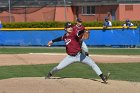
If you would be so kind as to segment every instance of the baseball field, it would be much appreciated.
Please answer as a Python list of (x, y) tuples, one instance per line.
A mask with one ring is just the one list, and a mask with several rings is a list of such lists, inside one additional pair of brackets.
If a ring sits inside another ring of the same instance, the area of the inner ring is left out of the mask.
[(15, 47), (1, 47), (0, 50), (0, 93), (139, 93), (140, 91), (140, 48), (89, 48), (90, 53), (90, 57), (95, 61), (104, 73), (110, 72), (111, 74), (109, 81), (108, 79), (108, 84), (106, 84), (102, 83), (101, 79), (97, 76), (95, 72), (92, 71), (90, 67), (86, 65), (79, 62), (73, 64), (62, 70), (56, 74), (51, 79), (47, 79), (45, 80), (44, 76), (66, 56), (65, 49), (66, 48), (60, 47), (61, 48), (55, 47), (21, 47), (23, 48)]

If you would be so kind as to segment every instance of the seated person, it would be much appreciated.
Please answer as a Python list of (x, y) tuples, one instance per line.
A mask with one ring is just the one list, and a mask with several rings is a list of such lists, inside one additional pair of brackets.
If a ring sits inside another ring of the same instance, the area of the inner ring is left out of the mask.
[(105, 29), (109, 27), (113, 27), (112, 26), (111, 20), (110, 22), (108, 17), (106, 17), (103, 25), (103, 29)]
[(123, 28), (129, 28), (135, 25), (129, 20), (126, 20), (124, 24), (123, 23)]
[(0, 20), (0, 30), (2, 28), (2, 24)]

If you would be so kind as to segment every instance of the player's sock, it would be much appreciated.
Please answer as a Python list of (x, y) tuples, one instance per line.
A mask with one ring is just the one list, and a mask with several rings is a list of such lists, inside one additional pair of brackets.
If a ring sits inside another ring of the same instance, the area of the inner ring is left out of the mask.
[(54, 67), (45, 77), (45, 79), (48, 79), (49, 78), (54, 74), (60, 70), (56, 68), (58, 67)]
[(107, 80), (106, 77), (102, 74), (99, 75), (104, 82), (108, 81)]
[(86, 54), (84, 55), (89, 56), (89, 53), (87, 52), (84, 53)]
[(58, 67), (54, 67), (50, 72), (52, 75), (59, 71), (60, 70), (56, 68)]

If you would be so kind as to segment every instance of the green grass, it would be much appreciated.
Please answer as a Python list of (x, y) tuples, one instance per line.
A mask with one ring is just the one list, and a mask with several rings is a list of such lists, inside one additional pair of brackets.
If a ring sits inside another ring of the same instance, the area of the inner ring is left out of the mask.
[[(140, 67), (140, 63), (105, 63), (107, 64), (100, 63), (98, 65), (104, 73), (107, 73), (108, 71), (112, 74), (111, 75), (110, 79), (115, 80), (120, 80), (131, 81), (140, 82), (140, 73), (139, 75)], [(58, 64), (48, 64), (46, 65), (28, 65), (10, 66), (0, 66), (0, 79), (4, 79), (18, 77), (42, 77), (47, 73), (55, 66)], [(94, 71), (92, 71), (90, 67), (86, 65), (78, 63), (75, 63), (62, 70), (55, 74), (55, 76), (61, 77), (76, 78), (91, 78), (95, 79), (99, 78)]]
[(20, 54), (33, 53), (50, 53), (54, 52), (59, 53), (65, 53), (65, 49), (63, 48), (52, 48), (42, 47), (38, 48), (28, 47), (23, 48), (21, 47), (22, 48), (18, 47), (18, 48), (15, 47), (11, 48), (4, 47), (0, 48), (0, 54)]
[(113, 55), (111, 54), (116, 55), (140, 55), (140, 49), (130, 48), (131, 49), (127, 48), (122, 49), (120, 48), (121, 49), (117, 48), (119, 49), (114, 48), (116, 49), (111, 48), (111, 49), (104, 48), (100, 49), (100, 48), (95, 49), (93, 48), (94, 49), (89, 49), (89, 53), (92, 54), (102, 54), (100, 55), (104, 54), (105, 55), (109, 54)]
[[(0, 66), (0, 79), (12, 78), (17, 77), (41, 77), (43, 76), (55, 66), (58, 64), (49, 64), (47, 65), (28, 65), (10, 66)], [(108, 63), (105, 64), (101, 63), (103, 64), (98, 64), (101, 69), (104, 73), (111, 72), (111, 79), (116, 80), (120, 80), (133, 81), (140, 82), (140, 73), (139, 75), (140, 67), (140, 63)], [(89, 66), (77, 63), (71, 65), (57, 73), (56, 76), (62, 77), (77, 78), (95, 78), (93, 79), (99, 78), (91, 69)], [(0, 54), (16, 54), (35, 53), (65, 53), (65, 48), (60, 47), (62, 48), (50, 47), (51, 48), (46, 47), (36, 48), (38, 47), (32, 48), (15, 48), (1, 47), (0, 50)], [(127, 48), (123, 49), (119, 48), (118, 49), (114, 48), (109, 49), (105, 48), (89, 48), (90, 54), (99, 54), (119, 55), (140, 55), (140, 47), (139, 49), (131, 48), (132, 49)]]
[[(3, 47), (5, 48), (0, 48), (0, 54), (18, 54), (33, 53), (65, 53), (65, 48), (61, 48), (63, 47), (59, 48), (53, 47), (47, 48), (49, 47), (35, 48), (9, 48)], [(133, 48), (130, 49), (128, 48), (123, 49), (119, 48), (115, 49), (117, 48), (106, 49), (108, 48), (89, 48), (89, 53), (92, 54), (103, 54), (108, 55), (106, 54), (115, 55), (140, 55), (140, 47), (139, 49)]]

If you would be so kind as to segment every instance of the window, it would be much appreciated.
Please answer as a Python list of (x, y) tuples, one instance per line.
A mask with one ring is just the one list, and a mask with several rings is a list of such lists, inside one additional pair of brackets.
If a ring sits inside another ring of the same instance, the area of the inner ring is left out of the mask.
[(125, 5), (125, 10), (128, 11), (133, 11), (133, 5)]
[(82, 14), (91, 15), (95, 14), (95, 6), (83, 6), (82, 9)]

